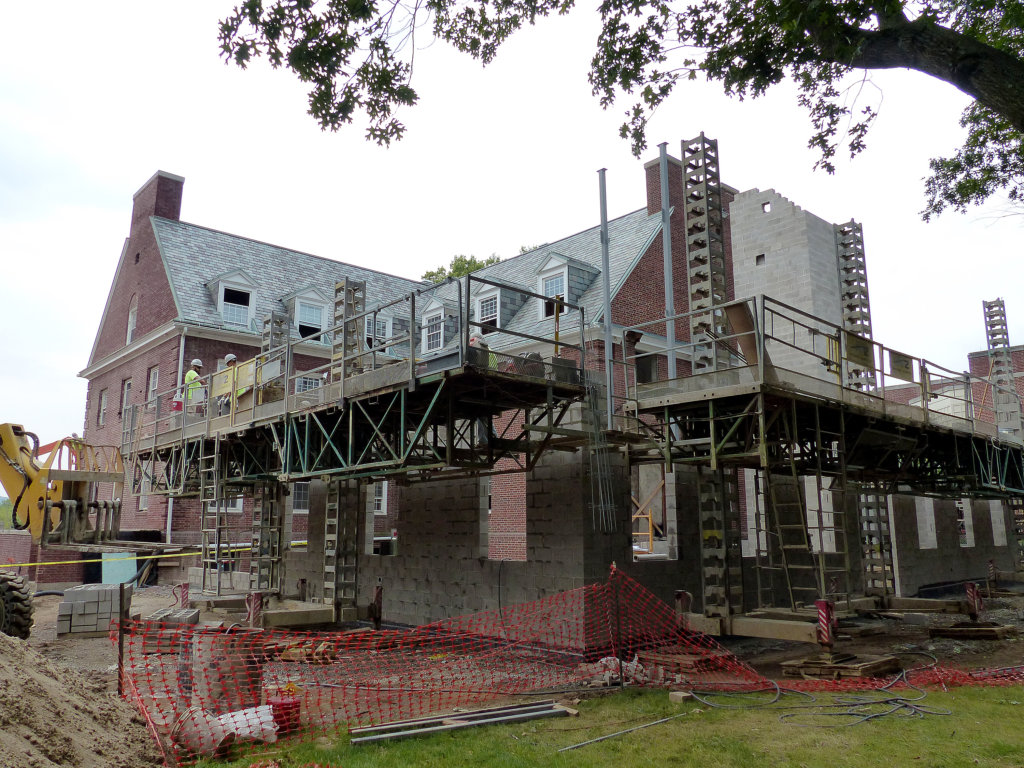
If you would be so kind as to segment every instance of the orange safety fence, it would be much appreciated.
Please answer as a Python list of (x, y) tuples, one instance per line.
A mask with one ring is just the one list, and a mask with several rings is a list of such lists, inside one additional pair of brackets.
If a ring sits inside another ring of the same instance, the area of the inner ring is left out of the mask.
[[(155, 622), (125, 622), (122, 689), (139, 706), (169, 765), (189, 764), (205, 757), (285, 739), (307, 738), (338, 733), (352, 727), (423, 716), (474, 703), (582, 690), (589, 685), (619, 684), (740, 692), (762, 689), (773, 684), (706, 635), (688, 630), (670, 606), (614, 567), (607, 582), (590, 585), (525, 604), (448, 619), (410, 629), (373, 631), (298, 632), (203, 625), (168, 625)], [(942, 685), (1024, 683), (1024, 669), (978, 673), (932, 669), (913, 674), (912, 683)], [(878, 680), (800, 681), (786, 688), (852, 690), (879, 686)]]

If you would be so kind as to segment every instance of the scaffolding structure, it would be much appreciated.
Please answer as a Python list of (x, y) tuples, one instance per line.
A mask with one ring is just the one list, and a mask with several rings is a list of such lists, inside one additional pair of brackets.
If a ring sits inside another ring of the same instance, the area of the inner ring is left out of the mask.
[(997, 427), (1006, 434), (1018, 438), (1024, 437), (1022, 430), (1021, 401), (1016, 389), (1011, 356), (1005, 306), (1004, 300), (998, 298), (992, 301), (983, 301), (983, 309), (990, 366), (989, 376), (993, 385), (992, 397)]
[[(644, 444), (630, 459), (696, 467), (703, 575), (702, 611), (714, 631), (729, 631), (732, 616), (762, 608), (802, 609), (823, 597), (848, 606), (860, 595), (892, 595), (895, 591), (888, 496), (897, 492), (935, 496), (1010, 499), (1024, 494), (1024, 453), (972, 401), (971, 390), (980, 383), (921, 359), (910, 360), (872, 340), (867, 350), (844, 350), (845, 329), (764, 296), (727, 303), (720, 308), (729, 326), (711, 344), (742, 351), (728, 366), (682, 379), (638, 385), (636, 413), (660, 423), (661, 444), (654, 459)], [(754, 509), (747, 509), (749, 538), (754, 544), (754, 590), (741, 592), (739, 548), (729, 537), (739, 526), (739, 515), (732, 512), (730, 478), (742, 471), (754, 485)], [(774, 366), (767, 350), (785, 349), (788, 368)], [(832, 344), (818, 344), (821, 335), (834, 340), (842, 354), (835, 360)], [(958, 383), (931, 397), (944, 381)], [(907, 405), (906, 387), (919, 394)]]
[(726, 302), (727, 278), (723, 229), (723, 209), (717, 140), (706, 138), (703, 131), (697, 138), (682, 142), (684, 176), (687, 279), (689, 303), (689, 337), (691, 344), (693, 373), (716, 369), (728, 362), (728, 350), (709, 341), (721, 337), (725, 328), (725, 321), (719, 306)]

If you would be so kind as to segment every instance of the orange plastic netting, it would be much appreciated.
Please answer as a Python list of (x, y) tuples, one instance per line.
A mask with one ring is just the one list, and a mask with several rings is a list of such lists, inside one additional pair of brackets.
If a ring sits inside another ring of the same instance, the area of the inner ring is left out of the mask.
[[(135, 622), (126, 623), (122, 677), (125, 693), (136, 701), (169, 764), (189, 763), (239, 742), (258, 743), (337, 732), (351, 727), (421, 716), (473, 703), (551, 693), (613, 683), (719, 691), (752, 691), (774, 685), (707, 635), (687, 630), (671, 607), (614, 567), (608, 581), (503, 609), (448, 619), (406, 630), (362, 630), (319, 633)], [(1015, 684), (1024, 682), (1024, 667), (971, 673), (930, 667), (906, 675), (913, 685)], [(881, 685), (876, 679), (835, 681), (805, 680), (785, 685), (803, 690), (861, 690)]]

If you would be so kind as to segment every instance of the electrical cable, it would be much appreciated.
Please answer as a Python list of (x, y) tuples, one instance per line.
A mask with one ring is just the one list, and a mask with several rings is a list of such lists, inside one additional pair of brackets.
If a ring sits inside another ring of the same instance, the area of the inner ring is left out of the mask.
[[(808, 692), (783, 687), (772, 680), (769, 687), (738, 692), (708, 691), (691, 691), (694, 699), (709, 707), (725, 709), (759, 709), (779, 705), (780, 709), (793, 710), (780, 715), (778, 720), (800, 727), (828, 728), (854, 725), (887, 716), (906, 717), (923, 717), (927, 715), (952, 716), (951, 710), (919, 704), (928, 694), (925, 690), (911, 682), (908, 674), (934, 668), (938, 665), (938, 659), (934, 655), (921, 651), (911, 651), (895, 654), (924, 656), (930, 660), (927, 664), (902, 670), (886, 683), (870, 690), (889, 693), (898, 683), (920, 694), (916, 696), (892, 695), (881, 697), (866, 695), (836, 695), (831, 703), (819, 702), (815, 696)], [(723, 704), (712, 700), (712, 696), (735, 698), (774, 690), (774, 694), (769, 700), (744, 704)], [(796, 717), (815, 718), (847, 718), (847, 722), (835, 723), (793, 722)], [(781, 704), (784, 696), (789, 694), (801, 695), (811, 700), (807, 704)]]

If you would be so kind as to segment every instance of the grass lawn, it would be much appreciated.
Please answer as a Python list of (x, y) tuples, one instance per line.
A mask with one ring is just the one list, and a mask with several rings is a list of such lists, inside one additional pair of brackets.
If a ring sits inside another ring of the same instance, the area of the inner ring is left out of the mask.
[[(931, 710), (952, 712), (948, 715), (927, 714), (923, 717), (891, 715), (843, 727), (802, 727), (796, 723), (831, 724), (851, 721), (845, 717), (808, 717), (812, 710), (783, 709), (778, 705), (756, 709), (710, 708), (699, 702), (670, 703), (666, 691), (627, 690), (578, 703), (579, 717), (554, 718), (515, 724), (470, 728), (457, 732), (398, 741), (385, 745), (349, 746), (347, 736), (297, 744), (275, 745), (230, 763), (207, 761), (203, 766), (248, 766), (259, 760), (276, 760), (282, 768), (292, 768), (315, 762), (325, 766), (351, 768), (472, 766), (476, 768), (517, 768), (524, 766), (631, 768), (635, 766), (672, 766), (682, 768), (788, 768), (855, 768), (880, 766), (918, 766), (922, 768), (989, 766), (1024, 768), (1024, 686), (930, 691), (919, 704)], [(685, 714), (668, 722), (560, 754), (558, 749), (681, 713)], [(809, 700), (793, 695), (784, 698), (786, 704), (808, 704)], [(832, 695), (816, 694), (819, 703), (832, 703)], [(784, 712), (798, 712), (791, 721), (779, 721)], [(740, 702), (718, 699), (723, 704)]]

